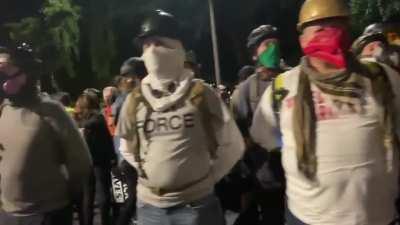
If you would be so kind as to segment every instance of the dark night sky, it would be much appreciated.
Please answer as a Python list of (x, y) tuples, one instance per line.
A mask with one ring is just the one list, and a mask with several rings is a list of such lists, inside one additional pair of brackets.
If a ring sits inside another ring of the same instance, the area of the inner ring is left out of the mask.
[[(282, 41), (283, 56), (288, 63), (292, 65), (296, 64), (300, 55), (297, 39), (297, 33), (295, 29), (297, 18), (297, 14), (303, 0), (248, 0), (244, 1), (240, 0), (217, 0), (215, 4), (216, 10), (216, 19), (219, 44), (221, 71), (222, 78), (225, 83), (230, 83), (236, 81), (236, 74), (241, 66), (251, 63), (245, 47), (247, 34), (254, 28), (262, 24), (270, 23), (278, 27)], [(187, 45), (189, 49), (194, 49), (198, 56), (198, 60), (202, 65), (202, 72), (210, 77), (213, 75), (213, 63), (211, 39), (209, 28), (207, 1), (203, 0), (198, 0), (199, 7), (195, 9), (202, 13), (197, 13), (198, 18), (189, 18), (197, 24), (185, 24), (188, 30)], [(131, 44), (132, 37), (139, 27), (139, 20), (133, 21), (127, 19), (116, 17), (113, 22), (114, 26), (113, 28), (117, 35), (117, 57), (114, 68), (116, 74), (120, 64), (125, 58), (140, 54)], [(41, 0), (0, 0), (0, 23), (15, 21), (22, 17), (34, 15), (38, 13), (41, 4)], [(179, 1), (165, 0), (165, 3), (172, 2), (165, 8), (173, 13), (185, 23), (192, 13), (181, 9), (182, 5)], [(0, 43), (4, 43), (6, 39), (7, 35), (3, 27), (0, 31)], [(244, 4), (251, 4), (252, 8), (251, 13), (243, 11), (248, 5)], [(89, 79), (84, 85), (91, 85)], [(82, 65), (86, 64), (82, 61)]]

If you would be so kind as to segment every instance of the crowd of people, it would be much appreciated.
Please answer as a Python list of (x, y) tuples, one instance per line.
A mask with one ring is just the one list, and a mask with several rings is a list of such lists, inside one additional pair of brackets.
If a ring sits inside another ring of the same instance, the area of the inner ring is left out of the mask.
[(281, 55), (278, 28), (266, 23), (252, 30), (247, 39), (247, 47), (254, 64), (245, 66), (238, 72), (238, 82), (231, 94), (223, 85), (213, 87), (197, 77), (202, 73), (193, 51), (186, 50), (180, 23), (173, 15), (162, 10), (153, 11), (143, 22), (140, 32), (133, 42), (142, 49), (142, 56), (126, 59), (112, 83), (101, 91), (94, 88), (85, 88), (74, 102), (66, 91), (48, 95), (41, 93), (38, 84), (42, 60), (36, 58), (30, 45), (25, 43), (12, 47), (0, 47), (0, 225), (73, 225), (93, 225), (96, 214), (102, 225), (226, 225), (226, 211), (238, 213), (234, 225), (389, 225), (398, 222), (399, 173), (400, 89), (400, 35), (386, 31), (390, 25), (382, 23), (369, 26), (353, 43), (350, 38), (350, 14), (347, 3), (341, 0), (306, 0), (301, 9), (298, 22), (299, 42), (304, 54), (298, 65), (292, 68), (286, 65)]

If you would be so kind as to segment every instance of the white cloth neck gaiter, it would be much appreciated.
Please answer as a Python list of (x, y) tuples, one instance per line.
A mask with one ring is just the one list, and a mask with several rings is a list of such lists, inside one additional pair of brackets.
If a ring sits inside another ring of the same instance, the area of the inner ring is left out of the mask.
[(175, 46), (178, 48), (168, 48), (160, 46), (156, 46), (152, 45), (144, 50), (142, 57), (145, 65), (148, 72), (148, 76), (151, 76), (157, 79), (163, 86), (167, 86), (171, 82), (173, 82), (179, 78), (182, 74), (184, 69), (185, 51), (181, 45)]
[[(163, 111), (175, 104), (186, 94), (190, 87), (194, 75), (189, 71), (184, 69), (185, 51), (182, 45), (179, 41), (167, 38), (162, 38), (161, 40), (167, 47), (155, 45), (151, 45), (144, 49), (143, 55), (141, 57), (145, 64), (148, 74), (141, 82), (141, 86), (144, 97), (145, 97), (155, 111)], [(153, 90), (158, 90), (164, 92), (163, 96), (153, 96)], [(176, 88), (173, 92), (169, 92), (168, 87), (171, 83), (175, 84)]]

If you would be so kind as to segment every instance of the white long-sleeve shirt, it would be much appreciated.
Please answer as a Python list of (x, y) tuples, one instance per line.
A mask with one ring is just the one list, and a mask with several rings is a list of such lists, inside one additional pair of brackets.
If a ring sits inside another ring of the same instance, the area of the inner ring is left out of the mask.
[[(128, 105), (131, 104), (129, 96), (124, 104), (121, 114), (117, 132), (121, 139), (120, 151), (124, 158), (131, 164), (136, 167), (138, 166), (130, 143), (137, 141), (136, 129), (138, 129), (140, 146), (140, 156), (144, 161), (142, 165), (147, 178), (139, 178), (138, 187), (138, 198), (142, 201), (158, 207), (168, 207), (197, 200), (211, 193), (216, 182), (229, 172), (229, 171), (242, 155), (244, 150), (244, 145), (242, 137), (226, 106), (210, 87), (206, 86), (203, 95), (211, 116), (206, 121), (202, 119), (201, 111), (191, 104), (190, 98), (177, 104), (173, 111), (161, 112), (153, 112), (146, 117), (146, 107), (142, 104), (138, 105), (136, 116), (136, 123), (133, 127), (129, 120)], [(217, 159), (212, 159), (208, 147), (209, 135), (215, 135), (217, 142)], [(152, 192), (151, 188), (159, 188), (172, 191), (159, 195)], [(209, 130), (205, 130), (204, 122), (210, 123), (213, 128)], [(207, 132), (212, 133), (207, 136)]]
[[(366, 87), (366, 91), (363, 97), (365, 113), (355, 113), (347, 106), (338, 107), (329, 96), (321, 92), (316, 86), (312, 85), (316, 117), (316, 145), (317, 167), (316, 182), (311, 181), (303, 176), (297, 166), (296, 148), (293, 130), (293, 99), (297, 91), (300, 66), (282, 75), (284, 87), (290, 93), (283, 99), (280, 111), (280, 121), (276, 121), (272, 108), (272, 88), (267, 89), (254, 116), (251, 131), (252, 136), (255, 141), (267, 149), (279, 147), (279, 137), (276, 132), (279, 122), (282, 135), (282, 160), (287, 182), (287, 188), (286, 192), (289, 210), (302, 221), (308, 224), (317, 225), (379, 225), (388, 224), (395, 216), (395, 209), (394, 205), (398, 192), (397, 182), (398, 172), (398, 152), (385, 151), (383, 143), (383, 129), (379, 121), (380, 109), (369, 91), (371, 87)], [(397, 100), (400, 95), (397, 76), (397, 82), (392, 82)]]

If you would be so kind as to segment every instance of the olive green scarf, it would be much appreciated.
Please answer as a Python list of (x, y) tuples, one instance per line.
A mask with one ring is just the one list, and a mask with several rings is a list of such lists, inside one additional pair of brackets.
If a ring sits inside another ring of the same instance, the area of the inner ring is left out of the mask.
[(383, 71), (377, 64), (365, 65), (361, 65), (355, 62), (350, 65), (352, 72), (346, 70), (340, 71), (338, 73), (321, 76), (309, 67), (308, 63), (304, 57), (301, 63), (301, 70), (297, 94), (294, 99), (293, 128), (297, 151), (298, 169), (309, 179), (314, 180), (317, 169), (316, 142), (316, 132), (317, 120), (313, 97), (311, 89), (311, 83), (313, 84), (325, 94), (330, 96), (335, 104), (346, 105), (356, 113), (363, 113), (363, 107), (364, 101), (362, 97), (366, 89), (365, 84), (370, 80), (372, 84), (372, 93), (383, 110), (383, 114), (381, 120), (385, 132), (384, 139), (384, 143), (387, 150), (392, 150), (398, 146), (394, 124), (394, 118), (395, 114), (393, 100), (394, 97), (391, 85), (386, 75)]

